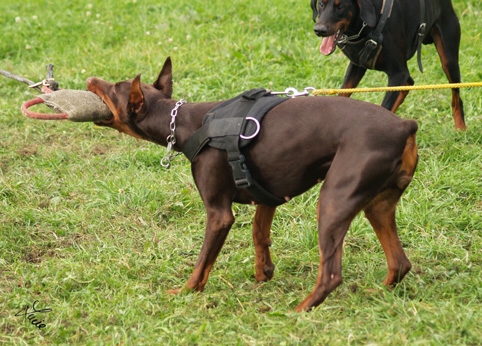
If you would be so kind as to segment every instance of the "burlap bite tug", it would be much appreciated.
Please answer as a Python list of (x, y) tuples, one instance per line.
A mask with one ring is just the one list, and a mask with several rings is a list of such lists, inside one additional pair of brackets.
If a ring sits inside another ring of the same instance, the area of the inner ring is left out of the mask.
[[(42, 94), (36, 98), (25, 103), (22, 107), (22, 111), (26, 116), (37, 119), (50, 120), (65, 119), (76, 122), (91, 122), (108, 119), (112, 118), (112, 114), (104, 102), (95, 94), (89, 91), (64, 89), (53, 92)], [(37, 113), (27, 110), (31, 105), (43, 103), (59, 114), (51, 114)]]
[(63, 89), (50, 93), (38, 96), (43, 99), (45, 104), (59, 113), (67, 113), (68, 115), (67, 119), (72, 121), (81, 122), (90, 122), (112, 118), (112, 113), (101, 99), (95, 94), (89, 91)]

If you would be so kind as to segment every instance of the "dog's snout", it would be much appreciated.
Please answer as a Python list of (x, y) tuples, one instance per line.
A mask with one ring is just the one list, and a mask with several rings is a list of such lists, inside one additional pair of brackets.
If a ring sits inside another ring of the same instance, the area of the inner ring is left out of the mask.
[(88, 90), (95, 93), (104, 92), (109, 88), (111, 84), (103, 80), (96, 77), (91, 76), (86, 79), (86, 84), (87, 90)]
[(94, 77), (88, 77), (86, 81), (87, 86), (88, 85), (95, 84), (96, 78)]
[(314, 31), (317, 36), (325, 36), (327, 35), (328, 29), (326, 25), (317, 24), (314, 28)]

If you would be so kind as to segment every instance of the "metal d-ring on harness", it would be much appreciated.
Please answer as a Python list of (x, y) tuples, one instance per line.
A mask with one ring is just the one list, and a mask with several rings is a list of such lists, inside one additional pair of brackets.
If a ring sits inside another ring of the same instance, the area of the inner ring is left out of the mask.
[(248, 140), (255, 138), (258, 134), (260, 130), (261, 127), (259, 122), (256, 118), (252, 117), (247, 117), (244, 119), (252, 121), (256, 124), (256, 129), (252, 135), (247, 136), (240, 134), (239, 136), (241, 139)]

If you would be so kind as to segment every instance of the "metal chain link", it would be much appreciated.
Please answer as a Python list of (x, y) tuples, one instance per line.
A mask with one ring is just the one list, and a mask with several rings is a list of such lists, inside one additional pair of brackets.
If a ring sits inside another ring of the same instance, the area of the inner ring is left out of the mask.
[(175, 134), (176, 126), (175, 122), (179, 108), (184, 104), (188, 102), (182, 99), (179, 101), (177, 101), (174, 107), (171, 111), (171, 121), (169, 125), (170, 130), (170, 134), (166, 137), (167, 145), (167, 154), (160, 162), (161, 166), (167, 169), (171, 168), (171, 163), (175, 158), (177, 156), (183, 153), (177, 153), (175, 154), (171, 152), (173, 148), (176, 143), (176, 139)]

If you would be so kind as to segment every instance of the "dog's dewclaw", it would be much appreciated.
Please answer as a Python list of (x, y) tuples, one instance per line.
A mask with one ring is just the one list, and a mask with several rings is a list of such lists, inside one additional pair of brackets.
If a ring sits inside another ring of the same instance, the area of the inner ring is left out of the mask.
[(109, 119), (113, 116), (105, 103), (95, 94), (89, 91), (63, 89), (47, 94), (43, 94), (39, 96), (44, 100), (45, 105), (60, 113), (67, 113), (68, 115), (67, 119), (76, 122), (91, 122)]

